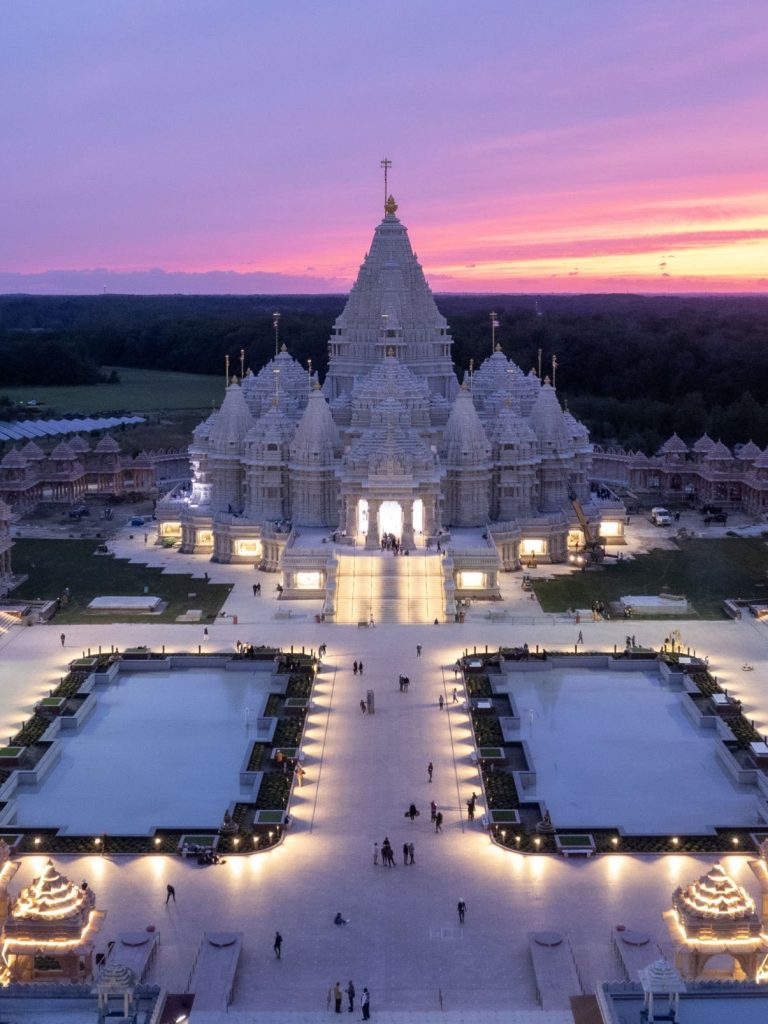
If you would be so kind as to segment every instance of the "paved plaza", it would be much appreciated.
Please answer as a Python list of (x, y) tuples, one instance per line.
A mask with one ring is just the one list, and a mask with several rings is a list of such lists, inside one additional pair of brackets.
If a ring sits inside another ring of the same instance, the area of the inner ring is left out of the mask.
[[(480, 821), (465, 821), (465, 802), (473, 790), (481, 794), (467, 713), (461, 705), (450, 706), (454, 661), (466, 646), (541, 644), (549, 650), (572, 650), (580, 627), (586, 649), (624, 647), (625, 622), (581, 622), (544, 614), (520, 587), (520, 574), (501, 577), (508, 620), (491, 622), (478, 604), (462, 625), (339, 626), (314, 622), (320, 602), (291, 603), (292, 619), (277, 618), (276, 578), (244, 566), (218, 565), (129, 539), (127, 531), (110, 543), (118, 554), (235, 584), (221, 616), (204, 639), (202, 625), (102, 624), (68, 626), (63, 650), (58, 626), (15, 627), (0, 638), (0, 735), (10, 736), (65, 672), (65, 663), (88, 649), (144, 645), (173, 649), (234, 650), (236, 642), (328, 648), (303, 743), (307, 776), (292, 806), (293, 825), (283, 845), (265, 854), (229, 858), (225, 865), (203, 868), (174, 857), (56, 857), (58, 866), (73, 879), (88, 879), (107, 914), (102, 939), (155, 924), (162, 939), (155, 977), (168, 991), (184, 991), (203, 930), (242, 931), (243, 949), (230, 1020), (309, 1021), (326, 1012), (329, 987), (336, 981), (370, 989), (374, 1018), (394, 1023), (440, 1011), (445, 1024), (474, 1021), (563, 1024), (571, 1015), (539, 1012), (528, 946), (529, 930), (552, 929), (568, 932), (584, 990), (620, 975), (610, 947), (610, 930), (619, 922), (667, 940), (661, 917), (676, 885), (701, 875), (714, 858), (605, 856), (585, 861), (502, 852), (491, 843)], [(768, 627), (750, 620), (678, 623), (684, 644), (709, 657), (710, 667), (762, 732), (768, 732)], [(671, 626), (665, 622), (631, 622), (637, 644), (658, 647)], [(744, 855), (725, 858), (727, 870), (755, 896), (756, 886)], [(395, 869), (372, 865), (372, 847), (388, 835), (398, 857)], [(41, 860), (26, 856), (12, 888), (15, 893), (39, 871)], [(429, 801), (434, 798), (446, 817), (441, 835), (430, 824)], [(375, 690), (376, 714), (363, 717), (358, 702), (368, 688)], [(407, 840), (415, 843), (415, 865), (403, 866), (401, 848)], [(282, 960), (276, 960), (271, 945), (276, 928), (284, 937)], [(466, 922), (460, 927), (455, 908), (459, 898), (467, 903)], [(165, 906), (165, 886), (174, 884), (179, 902)], [(413, 801), (422, 813), (412, 824), (403, 814)], [(410, 693), (398, 692), (398, 674), (410, 675)], [(363, 680), (351, 673), (354, 658), (364, 661)], [(350, 922), (344, 927), (332, 924), (337, 910)], [(665, 768), (671, 779), (676, 767), (672, 753)], [(441, 692), (450, 701), (444, 712), (437, 707)], [(262, 597), (252, 595), (253, 582), (262, 582)], [(434, 763), (434, 780), (430, 785), (425, 766)], [(88, 792), (78, 792), (72, 802), (87, 801)], [(745, 660), (755, 671), (741, 672)]]

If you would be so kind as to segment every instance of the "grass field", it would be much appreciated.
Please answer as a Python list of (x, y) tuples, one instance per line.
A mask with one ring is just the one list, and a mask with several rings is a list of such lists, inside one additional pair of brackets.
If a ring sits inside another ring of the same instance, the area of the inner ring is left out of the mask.
[(28, 575), (28, 580), (12, 594), (14, 598), (37, 599), (54, 599), (61, 596), (68, 586), (71, 594), (68, 604), (55, 615), (55, 623), (62, 624), (110, 621), (105, 616), (91, 614), (85, 609), (94, 597), (107, 595), (124, 596), (142, 595), (146, 586), (149, 594), (162, 598), (168, 605), (160, 615), (123, 615), (121, 621), (172, 622), (189, 609), (202, 609), (204, 623), (213, 621), (230, 592), (231, 585), (214, 584), (185, 574), (163, 574), (161, 569), (132, 563), (122, 559), (94, 554), (99, 540), (50, 540), (20, 539), (13, 546), (13, 565), (15, 573)]
[(123, 412), (139, 414), (166, 410), (197, 409), (210, 411), (212, 403), (219, 405), (223, 399), (225, 377), (127, 368), (117, 367), (120, 384), (65, 387), (4, 387), (0, 393), (15, 402), (27, 402), (31, 400), (60, 414), (77, 413), (87, 414)]
[(615, 564), (607, 563), (604, 570), (579, 572), (547, 581), (534, 581), (533, 587), (544, 611), (551, 612), (590, 608), (593, 601), (602, 601), (607, 605), (623, 596), (657, 594), (663, 591), (686, 596), (699, 618), (725, 618), (721, 605), (725, 598), (768, 599), (768, 545), (762, 538), (723, 538), (681, 542), (679, 550), (655, 550), (634, 559)]

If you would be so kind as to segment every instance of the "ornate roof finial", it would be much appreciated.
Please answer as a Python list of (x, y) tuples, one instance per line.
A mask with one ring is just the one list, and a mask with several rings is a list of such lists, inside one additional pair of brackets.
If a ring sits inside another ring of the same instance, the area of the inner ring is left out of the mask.
[(390, 195), (387, 200), (385, 206), (385, 213), (388, 215), (394, 215), (398, 209), (398, 205), (395, 201), (392, 195)]
[(384, 172), (384, 188), (385, 212), (390, 212), (387, 210), (388, 196), (388, 173), (389, 169), (392, 165), (392, 161), (387, 158), (385, 158), (379, 163)]

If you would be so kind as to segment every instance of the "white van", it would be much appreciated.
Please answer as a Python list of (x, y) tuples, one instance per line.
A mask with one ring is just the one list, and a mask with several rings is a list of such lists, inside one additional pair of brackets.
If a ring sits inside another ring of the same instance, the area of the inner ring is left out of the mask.
[(667, 526), (672, 524), (672, 517), (668, 509), (661, 507), (655, 507), (651, 509), (651, 522), (656, 526)]

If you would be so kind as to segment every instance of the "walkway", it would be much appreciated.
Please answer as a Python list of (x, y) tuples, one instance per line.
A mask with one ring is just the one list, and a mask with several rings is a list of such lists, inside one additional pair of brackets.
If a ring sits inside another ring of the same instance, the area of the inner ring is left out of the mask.
[[(505, 1017), (506, 1024), (559, 1024), (568, 1017), (538, 1014), (527, 937), (529, 930), (567, 930), (585, 990), (618, 974), (609, 939), (617, 922), (664, 938), (661, 916), (676, 885), (702, 875), (713, 858), (598, 858), (580, 862), (499, 852), (479, 827), (462, 821), (465, 799), (479, 783), (468, 756), (471, 741), (466, 714), (457, 707), (439, 712), (436, 698), (453, 690), (453, 673), (442, 674), (466, 645), (542, 643), (549, 649), (571, 647), (579, 627), (539, 617), (538, 608), (520, 589), (518, 576), (502, 577), (505, 607), (536, 619), (536, 626), (479, 619), (471, 624), (377, 626), (373, 629), (314, 623), (319, 601), (291, 603), (299, 619), (281, 621), (272, 577), (245, 567), (216, 565), (120, 538), (120, 550), (178, 571), (208, 572), (212, 580), (236, 583), (225, 609), (231, 615), (212, 625), (206, 649), (232, 649), (236, 641), (315, 647), (325, 639), (329, 650), (305, 740), (307, 783), (298, 793), (295, 825), (283, 846), (265, 855), (230, 859), (224, 866), (201, 868), (177, 858), (57, 858), (63, 870), (75, 879), (88, 878), (107, 914), (103, 938), (155, 924), (162, 938), (155, 977), (171, 991), (183, 990), (202, 932), (216, 929), (243, 932), (243, 953), (229, 1020), (311, 1024), (326, 1011), (327, 988), (337, 980), (370, 987), (375, 1019), (395, 1024), (437, 1012), (442, 993), (445, 1024), (497, 1024), (499, 1012), (510, 1010), (527, 1015)], [(70, 626), (63, 652), (57, 626), (13, 629), (6, 635), (0, 665), (0, 736), (10, 735), (64, 672), (64, 662), (89, 646), (139, 644), (193, 648), (203, 641), (201, 626), (139, 624)], [(768, 627), (755, 622), (680, 623), (684, 640), (710, 656), (712, 667), (762, 730), (768, 732), (768, 700), (762, 682), (768, 669)], [(387, 835), (398, 853), (406, 839), (416, 843), (416, 865), (389, 869), (372, 866), (372, 844)], [(581, 623), (586, 647), (624, 647), (625, 623)], [(658, 645), (670, 623), (632, 622), (638, 642)], [(729, 871), (756, 896), (754, 879), (743, 856), (724, 858)], [(432, 794), (445, 812), (444, 833), (436, 836), (429, 823), (428, 803)], [(39, 869), (40, 859), (26, 857), (12, 888), (15, 894)], [(376, 715), (363, 718), (357, 702), (369, 686), (376, 693)], [(271, 948), (275, 928), (284, 934), (283, 960), (276, 961)], [(468, 904), (467, 920), (460, 930), (454, 906), (460, 897)], [(179, 903), (164, 906), (165, 884), (173, 881)], [(412, 677), (410, 693), (400, 694), (396, 677), (402, 672)], [(364, 660), (364, 679), (354, 678), (349, 667), (355, 657)], [(412, 800), (422, 812), (414, 824), (402, 816)], [(351, 921), (345, 928), (331, 924), (337, 909)], [(433, 760), (436, 780), (428, 784), (425, 765)], [(253, 580), (262, 581), (263, 597), (252, 596)], [(751, 674), (739, 670), (746, 659), (756, 667)]]

